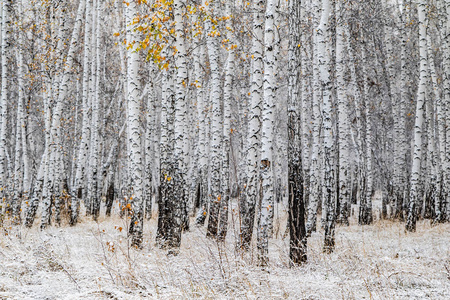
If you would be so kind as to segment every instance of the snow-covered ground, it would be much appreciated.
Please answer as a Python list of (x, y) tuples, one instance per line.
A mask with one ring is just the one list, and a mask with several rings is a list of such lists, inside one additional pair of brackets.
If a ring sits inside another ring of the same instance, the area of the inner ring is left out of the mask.
[(110, 219), (101, 219), (98, 224), (92, 221), (84, 220), (75, 227), (49, 228), (41, 233), (36, 226), (30, 230), (20, 227), (1, 229), (0, 242), (0, 299), (188, 299), (192, 298), (209, 299), (291, 299), (450, 299), (450, 224), (441, 224), (432, 228), (427, 221), (419, 221), (416, 233), (405, 233), (404, 224), (387, 221), (377, 222), (372, 226), (358, 226), (353, 218), (351, 227), (338, 227), (336, 231), (336, 251), (330, 255), (322, 254), (322, 232), (314, 233), (308, 242), (308, 263), (300, 267), (290, 268), (288, 262), (288, 239), (284, 237), (285, 217), (275, 222), (273, 239), (270, 248), (270, 267), (264, 270), (256, 266), (254, 253), (245, 254), (243, 258), (235, 249), (236, 230), (231, 226), (225, 248), (205, 236), (205, 228), (192, 227), (190, 232), (183, 235), (183, 243), (178, 255), (167, 255), (167, 251), (156, 248), (154, 244), (156, 223), (154, 219), (145, 225), (145, 244), (142, 251), (127, 247), (126, 223), (116, 216)]

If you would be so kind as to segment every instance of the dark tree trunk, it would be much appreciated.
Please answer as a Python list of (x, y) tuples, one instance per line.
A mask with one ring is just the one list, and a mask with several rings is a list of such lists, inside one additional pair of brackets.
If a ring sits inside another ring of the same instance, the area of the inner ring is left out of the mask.
[(388, 197), (388, 193), (383, 193), (382, 198), (382, 204), (381, 219), (385, 220), (386, 218), (387, 220), (387, 209)]
[(289, 157), (289, 219), (288, 221), (290, 237), (290, 249), (289, 254), (291, 262), (296, 265), (300, 264), (307, 260), (307, 252), (305, 220), (305, 210), (303, 196), (303, 182), (300, 153), (295, 153), (296, 158)]
[(435, 199), (437, 195), (435, 186), (432, 184), (430, 184), (428, 192), (427, 191), (424, 205), (423, 217), (426, 219), (434, 219), (435, 217), (434, 209), (433, 208), (433, 204), (435, 203), (436, 199)]
[[(72, 226), (75, 226), (78, 220), (80, 204), (82, 200), (83, 195), (83, 191), (82, 187), (79, 187), (77, 191), (77, 195), (74, 197), (77, 197), (78, 200), (77, 201), (75, 207), (72, 207), (71, 205), (71, 211), (69, 224)], [(73, 210), (76, 210), (76, 213), (73, 212)]]
[(256, 199), (250, 203), (247, 199), (248, 195), (246, 194), (246, 190), (243, 190), (241, 194), (240, 209), (241, 222), (241, 226), (240, 239), (241, 249), (247, 251), (249, 250), (252, 238), (254, 225), (255, 213)]
[(218, 194), (216, 199), (211, 199), (210, 203), (209, 214), (207, 230), (207, 237), (216, 237), (218, 232), (218, 226), (219, 216), (220, 206), (221, 196), (219, 195)]
[[(91, 199), (92, 207), (91, 212), (93, 216), (94, 221), (97, 221), (100, 214), (100, 208), (101, 200), (97, 193), (93, 194), (95, 195), (92, 195), (93, 198)], [(93, 189), (95, 192), (98, 191), (98, 183), (96, 179), (94, 179), (93, 186), (94, 184), (94, 188)], [(94, 178), (96, 178), (96, 174), (95, 172)]]
[(301, 102), (301, 98), (298, 93), (300, 86), (300, 80), (299, 63), (301, 56), (299, 45), (301, 38), (301, 8), (300, 1), (290, 0), (289, 5), (291, 12), (289, 19), (289, 30), (290, 34), (289, 43), (289, 73), (288, 122), (288, 172), (289, 188), (288, 192), (289, 206), (288, 224), (290, 239), (289, 257), (292, 265), (299, 265), (307, 260), (307, 245), (305, 221), (304, 187), (303, 176), (301, 135), (301, 116), (300, 112)]
[(401, 221), (405, 220), (404, 219), (403, 209), (404, 197), (403, 193), (401, 191), (396, 193), (395, 213), (394, 215), (395, 219), (397, 219)]
[(151, 182), (150, 183), (150, 190), (146, 191), (145, 192), (146, 197), (145, 198), (145, 216), (147, 220), (150, 220), (152, 216), (152, 202), (153, 190)]
[(106, 216), (111, 216), (111, 212), (112, 206), (114, 202), (115, 194), (114, 181), (110, 181), (112, 182), (110, 183), (106, 194)]
[(204, 225), (206, 218), (207, 213), (206, 200), (207, 191), (207, 187), (203, 180), (202, 174), (201, 173), (199, 177), (200, 179), (198, 186), (198, 190), (196, 202), (197, 200), (198, 205), (196, 206), (198, 210), (198, 212), (197, 210), (196, 223), (198, 225)]
[(161, 196), (158, 203), (158, 224), (156, 237), (156, 241), (158, 245), (162, 248), (167, 247), (167, 238), (169, 235), (169, 227), (168, 223), (170, 211), (170, 208), (168, 199), (170, 199), (172, 194), (172, 188), (171, 186), (173, 182), (169, 181), (165, 178), (165, 174), (161, 174), (161, 183), (160, 187), (161, 191)]

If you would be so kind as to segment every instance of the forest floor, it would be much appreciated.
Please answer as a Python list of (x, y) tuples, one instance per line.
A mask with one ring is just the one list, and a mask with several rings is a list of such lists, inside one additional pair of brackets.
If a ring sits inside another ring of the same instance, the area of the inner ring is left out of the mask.
[(242, 256), (235, 250), (237, 231), (231, 224), (225, 247), (205, 237), (205, 227), (192, 226), (191, 230), (183, 235), (181, 248), (178, 255), (167, 255), (167, 251), (155, 247), (156, 218), (145, 224), (144, 248), (140, 251), (127, 246), (126, 222), (118, 217), (101, 218), (98, 223), (85, 219), (75, 227), (53, 227), (41, 232), (36, 225), (31, 230), (20, 226), (3, 228), (0, 237), (0, 299), (247, 299), (450, 299), (450, 223), (431, 227), (429, 221), (419, 221), (416, 233), (405, 233), (404, 224), (387, 221), (377, 221), (371, 226), (358, 226), (353, 218), (350, 227), (336, 227), (336, 251), (330, 255), (322, 253), (323, 232), (319, 230), (308, 241), (308, 262), (302, 266), (290, 268), (288, 261), (288, 238), (283, 236), (286, 218), (282, 213), (274, 224), (274, 238), (270, 242), (270, 266), (264, 270), (256, 266), (254, 250)]

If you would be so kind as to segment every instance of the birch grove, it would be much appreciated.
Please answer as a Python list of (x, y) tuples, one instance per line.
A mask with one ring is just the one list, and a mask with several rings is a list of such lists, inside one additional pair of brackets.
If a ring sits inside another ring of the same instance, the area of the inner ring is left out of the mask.
[(231, 1), (141, 0), (16, 1), (2, 0), (1, 6), (0, 185), (0, 224), (38, 226), (43, 232), (54, 226), (77, 226), (91, 219), (97, 223), (119, 217), (132, 247), (143, 250), (155, 238), (157, 246), (177, 256), (186, 232), (200, 230), (205, 239), (216, 241), (220, 252), (232, 243), (237, 256), (254, 258), (258, 265), (268, 269), (274, 254), (272, 240), (289, 236), (289, 265), (300, 265), (310, 258), (308, 240), (320, 234), (324, 253), (330, 254), (340, 246), (335, 233), (355, 224), (364, 228), (386, 219), (401, 223), (409, 234), (426, 222), (437, 226), (450, 220), (450, 1), (346, 1), (276, 0)]

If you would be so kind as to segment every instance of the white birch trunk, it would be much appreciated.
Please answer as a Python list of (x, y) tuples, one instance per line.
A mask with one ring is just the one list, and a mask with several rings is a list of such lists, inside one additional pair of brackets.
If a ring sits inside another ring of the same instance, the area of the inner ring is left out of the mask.
[[(219, 211), (221, 200), (220, 182), (221, 176), (220, 172), (221, 158), (221, 144), (223, 132), (221, 126), (221, 121), (222, 117), (221, 110), (221, 75), (219, 63), (219, 52), (218, 29), (210, 19), (205, 21), (205, 27), (207, 35), (207, 44), (211, 73), (211, 90), (212, 114), (210, 152), (211, 180), (210, 207), (207, 236), (212, 237), (216, 237), (218, 232), (218, 225)], [(218, 17), (218, 1), (216, 0), (211, 3), (210, 7), (213, 18)]]
[[(359, 224), (369, 225), (373, 222), (372, 209), (373, 185), (372, 155), (373, 140), (372, 133), (372, 102), (370, 98), (369, 89), (369, 84), (368, 79), (367, 69), (365, 65), (363, 65), (362, 70), (362, 74), (364, 85), (365, 111), (366, 118), (365, 147), (365, 170), (364, 174), (365, 178), (365, 192), (363, 196), (361, 194)], [(362, 60), (367, 61), (368, 59), (366, 55), (366, 42), (364, 42), (362, 46)]]
[(154, 104), (157, 100), (156, 99), (156, 93), (155, 88), (154, 79), (156, 75), (156, 70), (151, 66), (149, 71), (150, 83), (149, 81), (150, 89), (147, 96), (147, 106), (145, 115), (146, 119), (145, 146), (145, 165), (146, 169), (145, 176), (145, 189), (144, 193), (145, 197), (145, 213), (146, 219), (150, 219), (152, 214), (152, 174), (154, 158), (156, 146), (154, 142), (154, 136), (156, 133), (156, 127), (155, 118), (156, 114)]
[[(401, 16), (400, 18), (401, 26), (400, 34), (401, 38), (401, 52), (400, 57), (401, 63), (400, 86), (400, 97), (396, 119), (398, 119), (398, 135), (396, 139), (398, 142), (398, 177), (398, 190), (396, 198), (397, 201), (395, 211), (395, 215), (397, 218), (404, 219), (404, 204), (407, 197), (406, 184), (406, 156), (408, 147), (406, 131), (406, 122), (407, 108), (406, 104), (408, 100), (407, 81), (408, 83), (407, 64), (407, 55), (406, 51), (407, 43), (407, 37), (405, 28), (407, 21), (406, 16)], [(400, 5), (400, 11), (403, 9)]]
[[(446, 120), (450, 120), (450, 52), (449, 54), (450, 46), (450, 0), (445, 0), (445, 9), (447, 17), (446, 27), (445, 32), (445, 41), (444, 64), (444, 70), (445, 74), (444, 83), (444, 98), (446, 106), (445, 110), (446, 112)], [(446, 130), (446, 150), (445, 169), (445, 173), (446, 209), (446, 220), (450, 222), (450, 127), (447, 123)]]
[[(228, 224), (228, 208), (230, 196), (230, 175), (231, 135), (231, 107), (233, 99), (233, 82), (234, 64), (235, 54), (234, 49), (231, 45), (228, 51), (228, 55), (224, 86), (223, 119), (223, 131), (222, 166), (221, 192), (222, 196), (220, 211), (219, 228), (218, 237), (223, 241), (225, 240)], [(232, 26), (231, 11), (231, 1), (226, 3), (226, 10), (225, 15), (228, 17), (226, 25), (231, 30)], [(231, 40), (231, 33), (227, 31), (226, 39)]]
[(184, 3), (180, 0), (174, 0), (174, 15), (176, 39), (175, 44), (176, 48), (175, 61), (177, 69), (176, 77), (176, 81), (174, 133), (175, 144), (174, 147), (174, 173), (175, 197), (172, 204), (174, 209), (172, 222), (173, 230), (172, 235), (171, 247), (178, 248), (181, 242), (181, 234), (183, 217), (186, 212), (187, 189), (185, 185), (186, 181), (185, 145), (187, 141), (185, 137), (186, 109), (186, 90), (188, 77), (186, 61), (186, 52), (184, 39), (183, 10)]
[(345, 45), (347, 21), (345, 18), (345, 14), (346, 6), (344, 1), (338, 0), (336, 4), (336, 73), (337, 93), (338, 101), (339, 141), (338, 145), (339, 149), (339, 202), (340, 206), (339, 217), (339, 221), (343, 224), (348, 225), (348, 208), (350, 204), (349, 175), (350, 170), (349, 145), (349, 137), (350, 127), (347, 107), (348, 103), (346, 93), (345, 70), (345, 60), (344, 62)]
[[(2, 27), (1, 50), (1, 79), (0, 118), (1, 123), (0, 128), (0, 195), (2, 203), (9, 195), (6, 194), (8, 173), (7, 175), (7, 151), (6, 147), (7, 143), (6, 139), (7, 123), (8, 83), (8, 57), (9, 43), (10, 20), (9, 16), (11, 3), (10, 0), (2, 0)], [(6, 207), (6, 211), (11, 208)]]
[(330, 2), (327, 0), (322, 1), (322, 11), (321, 20), (317, 32), (317, 42), (318, 52), (317, 52), (322, 90), (323, 107), (322, 110), (322, 122), (324, 137), (324, 143), (323, 148), (324, 154), (324, 170), (323, 174), (324, 178), (322, 190), (324, 206), (322, 208), (325, 216), (324, 221), (325, 232), (324, 247), (324, 251), (328, 253), (332, 252), (334, 248), (335, 212), (335, 199), (336, 195), (334, 187), (333, 150), (333, 132), (331, 115), (332, 113), (331, 88), (332, 89), (329, 71), (329, 56), (327, 52), (328, 46), (328, 23), (330, 11)]
[(143, 186), (142, 169), (143, 163), (141, 149), (141, 139), (139, 118), (140, 112), (140, 90), (138, 70), (139, 70), (139, 54), (136, 50), (139, 44), (139, 36), (132, 24), (133, 20), (137, 15), (137, 5), (135, 1), (131, 1), (126, 9), (127, 36), (131, 37), (127, 42), (133, 44), (127, 52), (127, 89), (128, 93), (127, 98), (127, 114), (128, 136), (128, 156), (131, 186), (132, 190), (130, 198), (132, 207), (132, 217), (130, 227), (130, 233), (132, 236), (132, 245), (138, 247), (142, 247), (143, 231)]
[[(21, 220), (21, 203), (24, 196), (24, 191), (25, 155), (26, 147), (23, 149), (23, 141), (26, 137), (22, 133), (22, 128), (25, 124), (24, 119), (24, 111), (23, 107), (24, 103), (24, 94), (25, 90), (24, 79), (25, 72), (24, 71), (23, 48), (23, 27), (22, 22), (20, 24), (22, 28), (19, 28), (18, 37), (17, 66), (18, 90), (16, 125), (16, 129), (15, 154), (14, 173), (13, 196), (12, 211), (13, 223), (19, 224)], [(19, 0), (18, 7), (19, 14), (22, 15), (22, 4)]]
[(90, 69), (91, 45), (90, 41), (91, 35), (91, 29), (92, 13), (91, 4), (92, 0), (86, 0), (85, 24), (84, 35), (83, 71), (82, 80), (83, 80), (82, 95), (82, 119), (81, 140), (78, 155), (74, 188), (74, 193), (75, 195), (72, 199), (72, 213), (70, 223), (71, 225), (75, 225), (78, 219), (80, 202), (83, 197), (86, 175), (87, 160), (89, 148), (90, 132), (89, 110), (90, 106), (89, 99), (89, 87)]
[(251, 100), (249, 114), (248, 140), (247, 163), (247, 181), (245, 202), (241, 203), (243, 207), (243, 213), (241, 222), (240, 239), (242, 248), (248, 249), (252, 239), (256, 203), (259, 198), (258, 194), (259, 176), (259, 160), (260, 138), (261, 134), (260, 130), (261, 122), (260, 123), (263, 85), (263, 43), (262, 45), (264, 22), (263, 17), (264, 5), (264, 1), (260, 0), (254, 0), (253, 5), (254, 10), (253, 19), (252, 61), (252, 73)]
[[(313, 59), (313, 88), (312, 111), (312, 147), (311, 156), (310, 179), (310, 200), (308, 206), (308, 210), (306, 227), (307, 235), (310, 236), (312, 232), (316, 230), (317, 214), (318, 205), (321, 198), (320, 183), (321, 185), (320, 172), (321, 167), (320, 164), (320, 147), (321, 143), (320, 138), (320, 134), (322, 119), (320, 108), (321, 107), (320, 102), (321, 90), (319, 69), (318, 56), (317, 30), (314, 30), (313, 37), (313, 46), (314, 50)], [(313, 2), (312, 9), (315, 14), (319, 16), (320, 8), (317, 2)]]
[(415, 231), (417, 218), (417, 204), (419, 201), (419, 184), (422, 155), (422, 140), (423, 112), (425, 103), (426, 91), (426, 86), (428, 78), (427, 53), (427, 38), (426, 34), (427, 28), (426, 18), (427, 2), (424, 0), (420, 0), (418, 4), (419, 26), (419, 43), (420, 65), (419, 82), (417, 94), (417, 102), (414, 132), (414, 149), (412, 162), (411, 179), (411, 185), (410, 198), (408, 208), (408, 215), (406, 225), (406, 231)]
[(312, 113), (311, 109), (312, 105), (311, 84), (311, 76), (309, 72), (311, 65), (308, 55), (308, 51), (311, 42), (310, 42), (307, 33), (307, 25), (308, 21), (306, 18), (307, 13), (310, 8), (309, 5), (309, 1), (302, 1), (301, 5), (302, 5), (300, 14), (300, 21), (301, 27), (296, 30), (301, 30), (301, 40), (300, 44), (301, 52), (300, 54), (301, 58), (301, 128), (302, 132), (301, 141), (302, 165), (303, 171), (304, 191), (303, 195), (304, 199), (304, 206), (308, 205), (310, 201), (310, 193), (311, 187), (310, 183), (311, 165), (311, 150), (310, 152), (311, 142), (310, 140), (311, 136)]
[(95, 17), (93, 17), (93, 25), (91, 35), (91, 52), (92, 56), (91, 69), (91, 74), (93, 90), (91, 92), (91, 129), (89, 162), (88, 183), (88, 189), (87, 198), (89, 205), (88, 210), (95, 220), (98, 219), (100, 207), (100, 202), (98, 190), (98, 184), (99, 166), (100, 162), (99, 157), (99, 129), (100, 123), (99, 118), (100, 96), (100, 81), (101, 77), (100, 70), (100, 56), (101, 4), (101, 0), (96, 0), (92, 10)]
[(443, 109), (444, 104), (441, 95), (433, 57), (431, 39), (430, 34), (427, 34), (427, 46), (428, 64), (429, 74), (430, 74), (433, 92), (433, 103), (435, 103), (435, 108), (437, 117), (436, 119), (437, 125), (432, 126), (436, 128), (438, 133), (434, 138), (435, 141), (438, 137), (438, 149), (433, 149), (436, 153), (437, 159), (435, 160), (436, 168), (436, 193), (434, 205), (434, 210), (435, 214), (434, 219), (435, 222), (441, 222), (443, 218), (443, 201), (440, 200), (444, 199), (442, 194), (444, 189), (444, 178), (445, 170), (443, 164), (445, 160), (445, 124), (446, 122)]
[(275, 110), (274, 100), (275, 96), (274, 91), (276, 89), (275, 82), (275, 67), (274, 44), (275, 43), (274, 26), (275, 0), (267, 0), (265, 19), (265, 29), (264, 40), (265, 52), (264, 75), (264, 102), (262, 114), (262, 127), (261, 150), (260, 172), (262, 184), (260, 214), (260, 223), (258, 227), (258, 244), (257, 242), (259, 264), (265, 267), (268, 263), (268, 250), (269, 230), (274, 207), (274, 198), (273, 161), (273, 144), (274, 122), (274, 108)]

